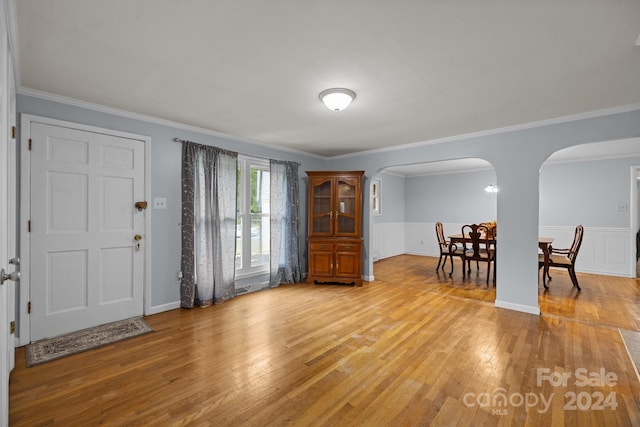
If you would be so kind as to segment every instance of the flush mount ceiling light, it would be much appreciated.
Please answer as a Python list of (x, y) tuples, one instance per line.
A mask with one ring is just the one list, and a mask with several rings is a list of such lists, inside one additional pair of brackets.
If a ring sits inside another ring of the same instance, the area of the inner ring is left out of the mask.
[(496, 193), (498, 192), (498, 188), (497, 185), (493, 184), (491, 184), (484, 188), (484, 190), (488, 193)]
[(348, 107), (355, 97), (357, 95), (353, 91), (348, 89), (342, 88), (332, 88), (324, 91), (320, 93), (319, 98), (324, 104), (327, 108), (333, 111), (341, 111)]

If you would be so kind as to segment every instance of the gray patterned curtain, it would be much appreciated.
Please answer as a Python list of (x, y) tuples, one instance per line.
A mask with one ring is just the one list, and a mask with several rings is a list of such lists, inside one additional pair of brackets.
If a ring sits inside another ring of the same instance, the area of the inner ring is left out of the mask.
[(235, 270), (237, 153), (227, 151), (214, 147), (183, 141), (182, 198), (182, 250), (181, 267), (183, 274), (181, 282), (181, 307), (207, 306), (227, 300), (235, 296)]
[(299, 256), (299, 203), (298, 163), (270, 160), (270, 231), (271, 237), (270, 260), (270, 287), (276, 287), (282, 283), (293, 283), (300, 282), (302, 278)]

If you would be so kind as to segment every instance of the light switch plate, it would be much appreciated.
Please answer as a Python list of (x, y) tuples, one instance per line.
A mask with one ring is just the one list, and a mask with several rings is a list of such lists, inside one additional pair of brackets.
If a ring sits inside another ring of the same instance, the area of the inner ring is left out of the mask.
[(154, 198), (154, 203), (153, 208), (156, 209), (167, 209), (167, 199), (165, 198), (158, 197)]

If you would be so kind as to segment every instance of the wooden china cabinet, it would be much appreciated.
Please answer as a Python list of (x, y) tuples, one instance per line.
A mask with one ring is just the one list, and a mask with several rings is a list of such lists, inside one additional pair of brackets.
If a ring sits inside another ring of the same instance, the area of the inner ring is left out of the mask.
[(337, 172), (333, 171), (306, 171), (309, 179), (308, 232), (308, 270), (307, 283), (329, 283), (333, 282), (353, 284), (362, 287), (362, 179), (364, 171)]

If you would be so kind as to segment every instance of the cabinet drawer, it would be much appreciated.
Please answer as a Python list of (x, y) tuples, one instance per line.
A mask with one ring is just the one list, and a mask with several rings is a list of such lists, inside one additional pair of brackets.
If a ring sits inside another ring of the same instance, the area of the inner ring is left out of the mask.
[(340, 244), (336, 244), (336, 251), (345, 252), (350, 252), (359, 251), (360, 249), (360, 245), (356, 243), (338, 243)]
[(325, 242), (312, 242), (314, 243), (310, 243), (310, 250), (313, 251), (333, 251), (334, 247), (335, 246), (331, 243)]

